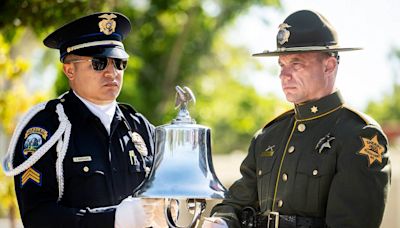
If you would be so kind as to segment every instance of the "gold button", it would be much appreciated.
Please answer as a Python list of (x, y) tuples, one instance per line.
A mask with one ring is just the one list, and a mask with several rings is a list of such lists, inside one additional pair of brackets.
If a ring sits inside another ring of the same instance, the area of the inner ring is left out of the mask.
[(262, 175), (262, 170), (259, 170), (258, 173), (258, 175)]
[(282, 179), (285, 183), (288, 179), (288, 175), (285, 173), (283, 173), (282, 178)]
[(89, 167), (85, 166), (84, 168), (83, 166), (83, 171), (86, 172), (90, 171), (89, 170)]
[(306, 128), (305, 124), (299, 124), (298, 127), (297, 126), (299, 132), (304, 132)]
[(283, 206), (283, 202), (284, 201), (280, 200), (278, 202), (278, 207), (282, 207)]
[(59, 102), (65, 102), (65, 99), (63, 98), (59, 100), (61, 101)]
[(312, 173), (315, 177), (318, 173), (318, 170), (316, 169), (315, 170), (314, 169)]
[(294, 152), (295, 148), (294, 146), (290, 146), (288, 150), (289, 154), (290, 153)]

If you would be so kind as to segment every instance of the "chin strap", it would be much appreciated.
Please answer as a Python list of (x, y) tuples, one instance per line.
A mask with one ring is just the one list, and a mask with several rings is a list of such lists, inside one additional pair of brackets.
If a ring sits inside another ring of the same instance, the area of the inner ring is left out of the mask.
[(58, 185), (59, 192), (58, 201), (60, 201), (62, 197), (64, 188), (63, 165), (63, 161), (67, 151), (70, 137), (71, 129), (71, 124), (64, 112), (63, 106), (61, 103), (57, 104), (56, 109), (60, 123), (58, 128), (51, 138), (36, 151), (26, 160), (21, 164), (14, 168), (13, 163), (15, 148), (19, 138), (22, 132), (25, 127), (34, 116), (41, 111), (45, 109), (47, 102), (45, 102), (37, 105), (30, 110), (22, 119), (18, 124), (11, 139), (7, 154), (3, 162), (3, 166), (4, 172), (6, 176), (15, 176), (23, 172), (34, 165), (44, 154), (54, 146), (57, 141), (58, 141), (56, 148), (57, 154), (56, 169), (56, 173)]

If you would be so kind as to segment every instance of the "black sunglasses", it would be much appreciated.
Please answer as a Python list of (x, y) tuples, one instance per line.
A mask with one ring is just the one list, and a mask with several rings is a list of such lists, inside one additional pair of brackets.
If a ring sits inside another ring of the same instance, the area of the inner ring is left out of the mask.
[[(107, 67), (109, 60), (108, 62), (108, 58), (104, 57), (94, 57), (91, 59), (83, 59), (73, 60), (65, 62), (66, 63), (71, 63), (86, 62), (88, 61), (92, 63), (92, 68), (96, 71), (102, 71)], [(125, 70), (127, 67), (127, 60), (123, 59), (112, 58), (113, 63), (115, 68), (118, 70)]]

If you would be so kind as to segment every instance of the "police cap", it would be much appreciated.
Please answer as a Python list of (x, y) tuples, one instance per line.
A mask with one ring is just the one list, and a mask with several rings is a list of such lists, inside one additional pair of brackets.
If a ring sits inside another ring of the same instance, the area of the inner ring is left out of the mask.
[(68, 54), (73, 54), (82, 56), (103, 57), (126, 59), (129, 57), (124, 48), (122, 41), (131, 30), (131, 25), (129, 19), (122, 14), (114, 12), (100, 12), (77, 19), (61, 27), (46, 37), (43, 42), (45, 46), (55, 49), (59, 49), (60, 53), (60, 59), (63, 63), (64, 57)]
[(317, 12), (309, 10), (300, 10), (289, 15), (282, 24), (280, 24), (276, 39), (277, 45), (277, 50), (273, 51), (265, 51), (261, 53), (252, 54), (255, 56), (277, 56), (283, 54), (317, 51), (318, 52), (330, 52), (361, 50), (361, 48), (343, 48), (339, 46), (337, 34), (334, 28), (324, 16)]

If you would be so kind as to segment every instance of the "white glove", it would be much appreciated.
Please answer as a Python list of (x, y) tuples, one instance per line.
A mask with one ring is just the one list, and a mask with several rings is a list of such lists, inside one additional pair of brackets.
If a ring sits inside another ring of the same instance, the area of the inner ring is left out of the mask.
[(202, 227), (203, 228), (228, 228), (228, 226), (226, 222), (221, 218), (217, 217), (205, 217), (204, 220)]
[(146, 214), (140, 198), (135, 198), (129, 197), (125, 199), (117, 206), (115, 214), (115, 228), (141, 228), (145, 227), (146, 221)]
[[(168, 227), (164, 212), (165, 199), (155, 199), (145, 198), (147, 199), (142, 199), (142, 203), (145, 210), (146, 216), (148, 219), (146, 223), (146, 227), (159, 228), (163, 228)], [(172, 201), (171, 206), (171, 215), (175, 218), (177, 215), (178, 209), (178, 205), (176, 201)]]

